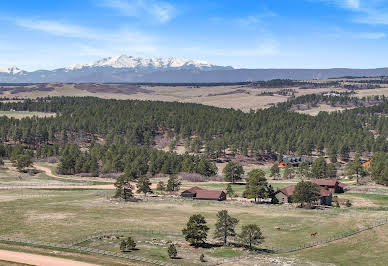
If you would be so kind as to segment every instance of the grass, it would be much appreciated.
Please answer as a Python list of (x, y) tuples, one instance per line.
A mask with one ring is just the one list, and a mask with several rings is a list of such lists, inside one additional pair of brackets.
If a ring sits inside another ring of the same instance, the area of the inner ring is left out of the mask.
[(230, 248), (221, 248), (217, 250), (216, 251), (207, 253), (207, 255), (209, 255), (213, 257), (222, 258), (229, 258), (233, 257), (240, 256), (244, 253), (239, 250), (237, 250)]
[(0, 116), (4, 116), (20, 119), (27, 117), (31, 117), (35, 116), (40, 117), (48, 117), (55, 116), (55, 113), (34, 112), (25, 111), (0, 111)]

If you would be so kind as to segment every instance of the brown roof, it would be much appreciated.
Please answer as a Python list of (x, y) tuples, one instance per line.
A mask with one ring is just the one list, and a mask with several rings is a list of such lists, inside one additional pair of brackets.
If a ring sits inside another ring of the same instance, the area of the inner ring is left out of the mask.
[(309, 180), (312, 182), (321, 186), (330, 186), (334, 187), (338, 181), (336, 180), (338, 179), (333, 178), (331, 179), (315, 179)]
[(280, 191), (287, 196), (291, 196), (294, 192), (295, 188), (295, 185), (291, 185), (291, 186), (286, 187), (279, 190)]
[(320, 196), (322, 197), (326, 196), (330, 196), (332, 193), (329, 191), (325, 189), (321, 188), (320, 192)]
[(341, 182), (338, 182), (338, 185), (343, 188), (347, 185), (346, 184)]
[(202, 190), (202, 189), (197, 191), (196, 199), (219, 199), (222, 195), (224, 193), (223, 191), (211, 190)]
[(196, 186), (194, 187), (193, 187), (182, 192), (183, 193), (193, 193), (193, 194), (198, 192), (199, 191), (204, 189), (201, 188)]
[[(288, 197), (293, 195), (294, 191), (296, 186), (295, 185), (291, 185), (291, 186), (286, 187), (279, 190), (281, 192), (287, 196), (288, 196)], [(321, 188), (320, 193), (321, 198), (323, 196), (328, 196), (332, 193), (331, 192), (325, 189)]]

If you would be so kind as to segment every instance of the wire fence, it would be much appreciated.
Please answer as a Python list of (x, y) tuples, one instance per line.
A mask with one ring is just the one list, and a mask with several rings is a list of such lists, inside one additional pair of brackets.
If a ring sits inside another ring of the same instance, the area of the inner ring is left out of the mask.
[[(182, 234), (175, 232), (169, 232), (153, 230), (142, 230), (129, 229), (125, 230), (114, 230), (101, 232), (94, 234), (85, 237), (69, 243), (56, 243), (4, 236), (0, 236), (0, 241), (23, 244), (35, 245), (37, 246), (75, 251), (109, 256), (137, 261), (156, 265), (169, 266), (174, 264), (167, 262), (146, 258), (121, 252), (121, 253), (81, 246), (84, 242), (106, 236), (119, 235), (127, 233), (138, 233), (156, 235), (156, 234), (166, 236), (182, 237)], [(280, 254), (288, 253), (310, 248), (346, 238), (371, 229), (384, 225), (388, 223), (388, 217), (358, 229), (354, 229), (328, 238), (307, 243), (286, 249), (282, 249), (271, 247), (261, 247), (261, 250), (265, 250), (269, 253)], [(218, 259), (210, 264), (206, 263), (208, 265), (216, 265), (238, 261), (244, 259), (255, 259), (256, 255), (249, 254), (230, 258)]]
[(121, 253), (103, 250), (93, 248), (77, 246), (69, 244), (61, 244), (49, 242), (39, 241), (27, 239), (0, 236), (0, 241), (22, 244), (36, 245), (36, 246), (52, 248), (70, 250), (68, 251), (73, 251), (103, 255), (124, 259), (127, 259), (146, 263), (151, 264), (165, 266), (171, 266), (176, 265), (168, 262), (151, 259), (125, 253)]

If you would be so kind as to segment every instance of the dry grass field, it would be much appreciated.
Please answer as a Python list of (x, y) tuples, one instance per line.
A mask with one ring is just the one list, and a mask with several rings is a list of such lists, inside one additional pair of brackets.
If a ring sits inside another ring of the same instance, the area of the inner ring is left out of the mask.
[(34, 112), (23, 111), (0, 111), (0, 116), (4, 116), (20, 119), (27, 117), (34, 117), (32, 116), (41, 117), (48, 117), (55, 116), (55, 113)]
[[(21, 90), (17, 89), (13, 91), (9, 90), (3, 91), (0, 97), (7, 97), (34, 98), (48, 96), (93, 96), (102, 98), (123, 99), (132, 99), (158, 101), (173, 101), (197, 103), (225, 108), (230, 108), (239, 109), (246, 111), (267, 108), (277, 103), (286, 101), (290, 96), (274, 95), (258, 95), (263, 92), (274, 91), (279, 89), (254, 88), (247, 85), (200, 86), (168, 86), (146, 85), (137, 86), (130, 85), (126, 88), (122, 89), (120, 84), (73, 84), (52, 83), (52, 84), (26, 86)], [(282, 88), (295, 90), (295, 96), (299, 96), (309, 94), (315, 94), (335, 90), (341, 92), (347, 91), (346, 89), (329, 87), (325, 88), (309, 89), (301, 89), (298, 87)], [(355, 90), (355, 96), (361, 98), (365, 96), (380, 95), (384, 95), (388, 96), (388, 85), (382, 85), (382, 88), (359, 90)], [(340, 109), (334, 108), (328, 108), (325, 104), (305, 112), (313, 115), (321, 111), (335, 111)]]
[[(193, 248), (187, 245), (180, 233), (191, 214), (200, 213), (204, 215), (210, 227), (209, 240), (214, 244), (213, 235), (217, 212), (226, 208), (232, 216), (237, 217), (240, 221), (237, 227), (238, 232), (243, 224), (254, 223), (260, 225), (266, 238), (262, 248), (273, 249), (285, 249), (299, 246), (312, 241), (323, 240), (350, 230), (355, 230), (387, 216), (387, 212), (383, 207), (388, 203), (388, 196), (384, 195), (353, 193), (339, 195), (341, 202), (349, 199), (355, 204), (350, 208), (334, 208), (326, 211), (301, 209), (279, 205), (256, 205), (232, 201), (222, 202), (183, 200), (179, 197), (167, 197), (163, 196), (142, 198), (141, 202), (119, 202), (111, 198), (115, 191), (96, 189), (47, 189), (38, 187), (29, 189), (15, 189), (15, 182), (27, 183), (31, 182), (45, 184), (49, 182), (72, 182), (79, 181), (80, 177), (70, 176), (65, 180), (43, 174), (32, 176), (23, 176), (21, 180), (13, 169), (2, 169), (0, 173), (0, 181), (3, 186), (10, 186), (10, 189), (0, 189), (0, 210), (2, 217), (0, 221), (0, 235), (46, 241), (57, 243), (68, 243), (98, 232), (114, 230), (134, 230), (124, 236), (132, 235), (138, 242), (138, 250), (132, 252), (133, 255), (184, 265), (200, 264), (199, 257), (203, 252), (209, 263), (215, 263), (220, 259), (231, 258), (242, 255), (254, 255), (258, 257), (233, 262), (228, 265), (251, 265), (256, 262), (260, 265), (272, 265), (270, 261), (278, 261), (277, 265), (317, 265), (331, 263), (345, 266), (352, 256), (357, 256), (357, 262), (351, 259), (352, 265), (378, 265), (381, 259), (388, 259), (383, 247), (388, 244), (388, 240), (385, 236), (388, 232), (387, 225), (341, 240), (303, 251), (284, 254), (251, 253), (240, 248), (226, 247)], [(104, 238), (82, 242), (83, 246), (118, 252), (120, 239)], [(167, 256), (167, 240), (176, 244), (181, 259), (172, 261)], [(210, 189), (224, 189), (226, 183), (184, 183), (182, 189), (195, 185)], [(244, 185), (234, 185), (235, 192), (242, 193)], [(273, 183), (275, 188), (284, 187), (287, 183)], [(311, 238), (311, 232), (318, 232), (318, 238)], [(368, 245), (362, 241), (368, 238)], [(331, 258), (331, 254), (335, 254), (335, 258)], [(377, 255), (378, 259), (370, 254)]]

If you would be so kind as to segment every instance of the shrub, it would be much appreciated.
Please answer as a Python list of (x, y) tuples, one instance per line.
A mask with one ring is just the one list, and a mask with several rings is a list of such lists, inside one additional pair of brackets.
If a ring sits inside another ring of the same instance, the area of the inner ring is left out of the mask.
[(351, 200), (347, 200), (345, 204), (347, 208), (348, 207), (351, 207), (352, 205), (350, 201)]
[(177, 252), (176, 248), (174, 244), (170, 244), (168, 248), (168, 256), (171, 258), (176, 258), (177, 254)]
[(202, 262), (206, 262), (204, 254), (202, 253), (200, 256), (200, 261)]

